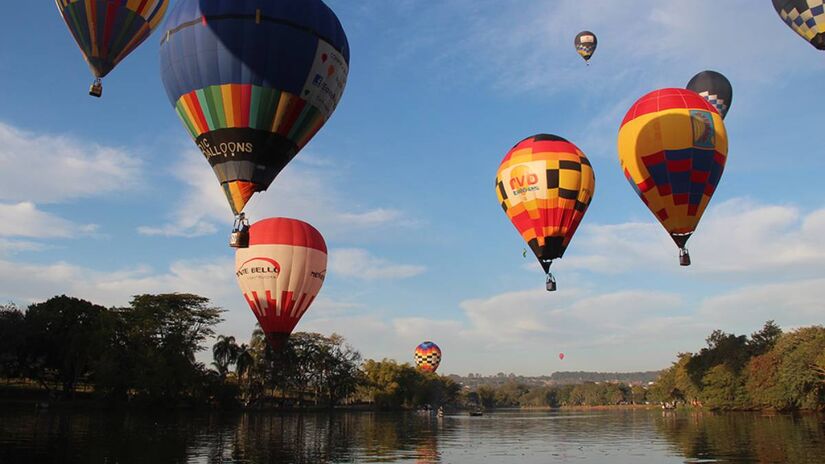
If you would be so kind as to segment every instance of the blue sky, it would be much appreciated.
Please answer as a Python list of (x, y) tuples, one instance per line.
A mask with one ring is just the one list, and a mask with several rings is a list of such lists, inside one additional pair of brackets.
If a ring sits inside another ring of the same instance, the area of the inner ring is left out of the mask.
[[(787, 328), (824, 322), (825, 205), (822, 189), (822, 56), (784, 25), (767, 2), (749, 0), (673, 2), (646, 0), (509, 0), (329, 0), (348, 34), (352, 55), (347, 89), (332, 119), (265, 193), (254, 198), (248, 209), (254, 219), (283, 215), (306, 220), (321, 230), (330, 246), (330, 271), (318, 300), (296, 329), (340, 333), (367, 357), (409, 360), (416, 343), (431, 338), (445, 350), (441, 372), (547, 374), (555, 370), (631, 370), (665, 368), (679, 351), (697, 350), (713, 328), (749, 334), (770, 318)], [(124, 305), (133, 294), (176, 291), (202, 294), (228, 310), (219, 332), (246, 339), (255, 322), (234, 281), (232, 250), (225, 245), (232, 217), (212, 172), (187, 135), (167, 99), (159, 78), (157, 34), (107, 76), (102, 101), (85, 95), (91, 76), (52, 2), (20, 2), (0, 18), (0, 142), (0, 299), (26, 304), (64, 293), (107, 305)], [(676, 248), (624, 180), (617, 161), (616, 136), (623, 114), (638, 97), (659, 87), (683, 87), (692, 75), (706, 68), (723, 72), (734, 85), (734, 102), (726, 121), (730, 142), (728, 166), (712, 202), (689, 245), (694, 266), (679, 268)], [(522, 259), (522, 241), (498, 206), (492, 184), (500, 160), (515, 142), (538, 132), (559, 134), (577, 144), (592, 160), (597, 180), (595, 198), (565, 258), (553, 265), (560, 291), (545, 293), (543, 273), (533, 258)], [(574, 52), (573, 36), (585, 28), (599, 35), (599, 48), (588, 68)]]

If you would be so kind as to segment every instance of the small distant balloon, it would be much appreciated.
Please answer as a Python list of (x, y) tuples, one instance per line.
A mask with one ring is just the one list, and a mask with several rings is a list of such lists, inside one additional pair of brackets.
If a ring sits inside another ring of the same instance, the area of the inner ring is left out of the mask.
[(565, 356), (565, 354), (560, 352), (558, 356), (560, 360), (564, 360)]
[(436, 372), (437, 368), (439, 367), (442, 356), (441, 350), (435, 342), (425, 341), (418, 345), (415, 350), (414, 355), (415, 363), (418, 369), (424, 372)]
[(590, 59), (595, 52), (598, 43), (596, 35), (589, 31), (582, 31), (575, 37), (574, 44), (577, 52), (588, 64)]

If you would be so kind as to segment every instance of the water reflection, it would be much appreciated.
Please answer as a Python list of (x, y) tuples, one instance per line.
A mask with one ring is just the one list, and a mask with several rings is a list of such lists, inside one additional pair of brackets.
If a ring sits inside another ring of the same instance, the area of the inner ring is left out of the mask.
[(825, 455), (825, 428), (822, 416), (763, 416), (759, 414), (664, 413), (660, 411), (560, 412), (500, 412), (478, 417), (457, 415), (440, 418), (411, 414), (346, 413), (324, 414), (280, 414), (258, 413), (227, 415), (36, 411), (28, 409), (11, 410), (0, 404), (0, 462), (105, 463), (298, 463), (395, 462), (428, 464), (581, 462), (642, 463), (699, 462), (822, 463)]
[(712, 459), (735, 462), (782, 463), (825, 463), (825, 427), (822, 416), (812, 415), (789, 415), (754, 413), (735, 413), (717, 414), (705, 412), (687, 413), (666, 413), (656, 423), (659, 430), (675, 447), (679, 454), (695, 460)]

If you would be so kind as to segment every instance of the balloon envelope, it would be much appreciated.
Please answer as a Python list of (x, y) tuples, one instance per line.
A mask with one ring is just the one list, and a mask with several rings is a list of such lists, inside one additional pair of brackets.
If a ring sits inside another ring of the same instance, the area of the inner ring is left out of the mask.
[(96, 0), (55, 0), (56, 5), (95, 77), (101, 78), (107, 75), (115, 66), (144, 41), (161, 22), (169, 4), (169, 0), (124, 1)]
[(574, 44), (577, 52), (586, 62), (590, 60), (597, 47), (598, 41), (596, 35), (589, 31), (582, 31), (574, 38)]
[(619, 160), (623, 171), (631, 186), (668, 232), (680, 248), (684, 248), (686, 242), (695, 229), (719, 182), (726, 162), (728, 146), (726, 130), (722, 118), (715, 108), (695, 92), (681, 89), (661, 89), (643, 96), (628, 111), (619, 130), (618, 141)]
[(565, 358), (565, 354), (563, 353), (559, 353), (559, 359), (562, 360)]
[(239, 248), (236, 252), (236, 278), (245, 298), (257, 319), (270, 344), (278, 349), (286, 339), (317, 296), (325, 279), (327, 263), (327, 249), (324, 239), (316, 229), (307, 223), (295, 219), (281, 218), (271, 218), (257, 222), (249, 228), (250, 243), (248, 248)]
[(414, 352), (414, 357), (415, 363), (418, 369), (424, 372), (435, 372), (440, 364), (442, 353), (440, 348), (434, 342), (426, 341), (417, 346)]
[(497, 196), (503, 210), (537, 258), (547, 273), (552, 260), (562, 257), (591, 202), (595, 186), (594, 172), (588, 159), (575, 145), (556, 135), (540, 134), (525, 139), (514, 146), (503, 159), (498, 170), (495, 183)]
[(283, 168), (309, 141), (328, 120), (342, 96), (348, 75), (349, 47), (345, 33), (335, 14), (320, 0), (247, 0), (241, 1), (179, 0), (169, 14), (161, 44), (161, 75), (168, 97), (186, 128), (213, 169), (235, 214), (239, 214), (255, 192), (266, 190)]
[(794, 31), (813, 46), (820, 50), (825, 50), (825, 6), (822, 1), (812, 0), (773, 0), (773, 5), (782, 20)]
[(707, 70), (699, 73), (692, 78), (688, 83), (686, 88), (697, 93), (714, 106), (724, 119), (732, 103), (732, 96), (733, 92), (732, 87), (728, 79), (723, 75), (715, 71)]

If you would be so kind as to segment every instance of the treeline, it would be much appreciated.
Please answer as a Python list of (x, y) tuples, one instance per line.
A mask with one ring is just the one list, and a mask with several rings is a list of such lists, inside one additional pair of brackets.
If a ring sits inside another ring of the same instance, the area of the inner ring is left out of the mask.
[(761, 330), (749, 336), (731, 334), (716, 330), (706, 340), (708, 346), (697, 353), (682, 353), (669, 369), (664, 371), (651, 389), (652, 398), (658, 401), (722, 410), (751, 409), (765, 409), (788, 410), (825, 408), (825, 327), (817, 326), (802, 328), (785, 333), (772, 321), (768, 321)]
[(602, 383), (588, 382), (575, 385), (568, 385), (537, 387), (514, 382), (510, 382), (500, 386), (493, 386), (483, 385), (471, 391), (465, 393), (463, 397), (464, 405), (468, 407), (495, 408), (522, 408), (580, 406), (603, 406), (643, 404), (648, 403), (648, 389), (640, 384), (631, 386), (623, 383)]
[(205, 342), (215, 336), (215, 326), (222, 321), (222, 309), (212, 306), (207, 298), (189, 294), (136, 295), (127, 307), (108, 308), (75, 298), (60, 295), (22, 310), (11, 304), (0, 306), (0, 380), (0, 395), (8, 397), (45, 393), (49, 399), (92, 399), (117, 404), (180, 406), (261, 407), (267, 406), (296, 407), (315, 405), (327, 407), (345, 403), (384, 408), (439, 406), (456, 402), (460, 387), (448, 379), (432, 374), (423, 374), (407, 364), (398, 364), (393, 361), (366, 361), (338, 335), (325, 336), (313, 333), (294, 333), (282, 350), (271, 350), (260, 330), (254, 331), (248, 343), (237, 343), (234, 337), (218, 336), (211, 349), (214, 361), (209, 366), (197, 361), (196, 354), (207, 349)]

